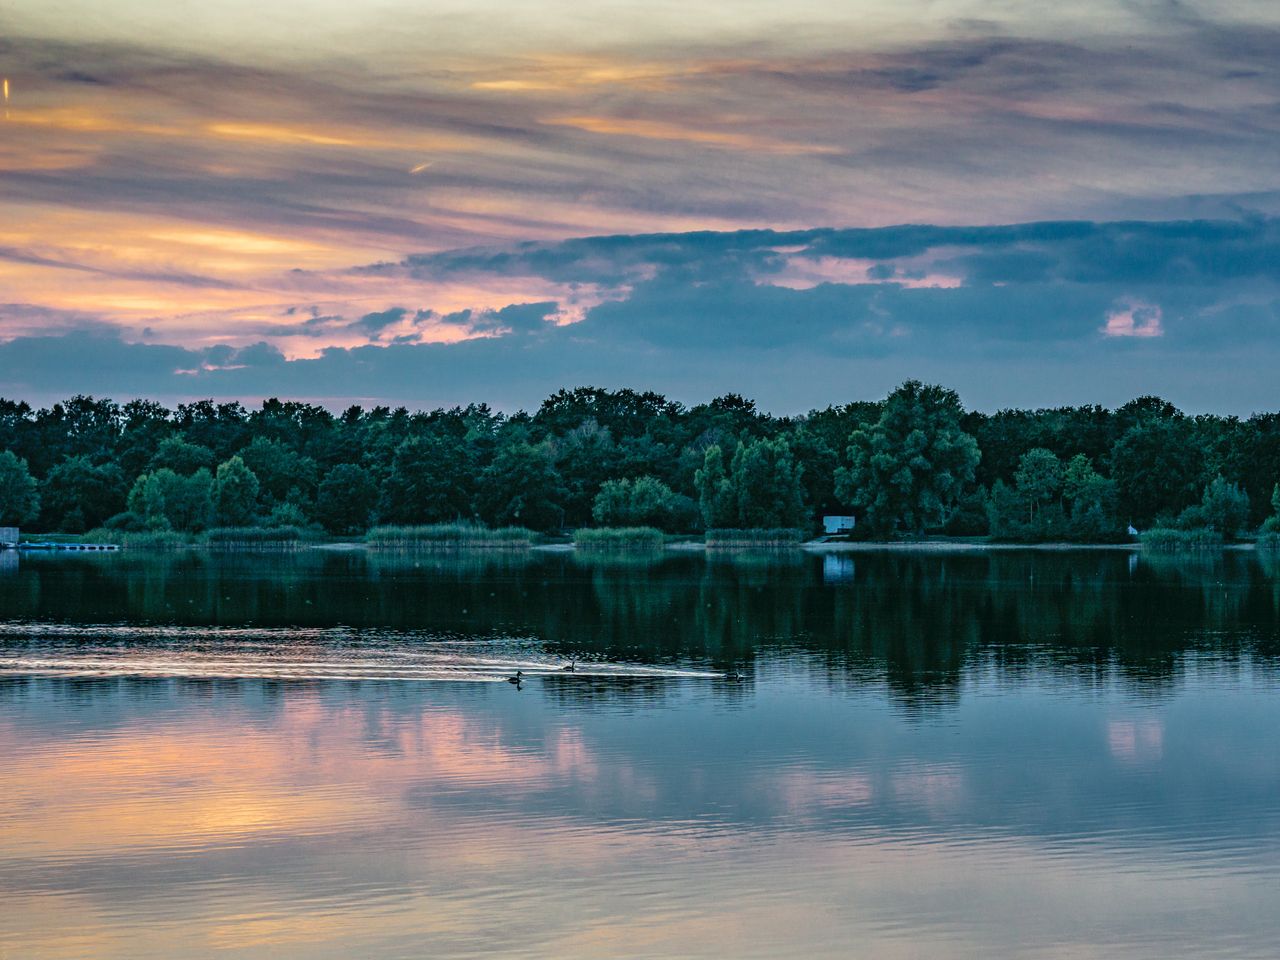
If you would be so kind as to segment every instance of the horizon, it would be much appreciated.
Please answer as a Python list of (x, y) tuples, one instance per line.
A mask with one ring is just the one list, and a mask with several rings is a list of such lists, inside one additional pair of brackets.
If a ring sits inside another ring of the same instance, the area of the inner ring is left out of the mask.
[(915, 381), (955, 391), (965, 412), (989, 417), (1006, 412), (1036, 413), (1096, 407), (1113, 414), (1129, 404), (1150, 400), (1171, 404), (1180, 416), (1246, 420), (1280, 414), (1280, 404), (1274, 409), (1256, 409), (1243, 414), (1210, 410), (1187, 409), (1167, 397), (1149, 393), (1137, 394), (1119, 403), (1086, 402), (1027, 406), (1010, 405), (984, 408), (966, 403), (963, 393), (945, 383), (931, 383), (916, 376), (894, 385), (882, 395), (836, 400), (797, 411), (779, 411), (767, 408), (751, 396), (740, 391), (730, 391), (695, 400), (672, 396), (662, 391), (626, 385), (611, 387), (585, 383), (565, 386), (549, 393), (534, 403), (513, 408), (500, 407), (481, 398), (431, 406), (380, 403), (375, 398), (364, 404), (357, 398), (345, 405), (335, 406), (322, 400), (293, 395), (233, 396), (190, 395), (167, 400), (154, 396), (139, 395), (123, 397), (89, 393), (67, 394), (36, 402), (24, 397), (0, 394), (0, 403), (26, 404), (34, 415), (81, 398), (92, 401), (113, 403), (122, 408), (133, 401), (158, 403), (172, 414), (180, 407), (207, 402), (218, 404), (238, 404), (250, 415), (272, 403), (316, 406), (336, 417), (357, 406), (367, 413), (375, 409), (406, 410), (411, 416), (483, 406), (494, 414), (507, 418), (524, 414), (535, 415), (545, 402), (561, 392), (594, 391), (613, 393), (655, 394), (687, 411), (708, 406), (717, 401), (736, 397), (746, 402), (760, 415), (780, 420), (798, 420), (829, 410), (838, 410), (862, 403), (879, 405), (904, 382)]

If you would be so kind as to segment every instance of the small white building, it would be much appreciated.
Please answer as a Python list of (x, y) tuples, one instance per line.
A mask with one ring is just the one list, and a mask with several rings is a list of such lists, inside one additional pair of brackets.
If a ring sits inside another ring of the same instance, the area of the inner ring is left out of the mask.
[(0, 527), (0, 549), (11, 548), (16, 548), (19, 542), (19, 528), (15, 527)]
[(833, 515), (823, 515), (824, 532), (828, 535), (835, 535), (853, 532), (856, 524), (855, 516)]

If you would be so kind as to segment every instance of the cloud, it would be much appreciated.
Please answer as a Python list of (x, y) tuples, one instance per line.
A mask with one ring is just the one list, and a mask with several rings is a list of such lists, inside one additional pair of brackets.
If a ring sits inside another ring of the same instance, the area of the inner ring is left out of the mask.
[(1162, 320), (1163, 316), (1160, 306), (1131, 298), (1123, 300), (1108, 312), (1102, 331), (1105, 337), (1138, 338), (1151, 338), (1164, 336)]
[[(180, 346), (155, 329), (141, 344), (121, 326), (34, 308), (0, 309), (0, 320), (24, 330), (0, 348), (7, 393), (41, 397), (84, 390), (176, 396), (298, 394), (336, 404), (370, 398), (430, 405), (483, 400), (508, 409), (529, 405), (561, 386), (588, 382), (663, 388), (680, 396), (744, 390), (783, 413), (849, 398), (847, 379), (855, 369), (861, 397), (913, 375), (968, 382), (979, 401), (999, 405), (1047, 402), (1037, 391), (1054, 389), (1075, 402), (1101, 401), (1135, 378), (1132, 350), (1115, 350), (1124, 338), (1143, 354), (1142, 373), (1152, 391), (1170, 393), (1188, 408), (1220, 408), (1226, 396), (1243, 412), (1271, 404), (1270, 371), (1279, 360), (1280, 282), (1276, 220), (1230, 222), (1058, 222), (969, 227), (932, 226), (609, 236), (423, 254), (346, 273), (415, 298), (400, 305), (349, 316), (304, 305), (216, 345)], [(452, 287), (473, 292), (476, 306), (440, 312), (419, 302)], [(504, 300), (504, 292), (541, 285), (560, 290), (555, 299)], [(1229, 386), (1211, 382), (1211, 356), (1235, 370)], [(33, 335), (44, 324), (67, 335)]]

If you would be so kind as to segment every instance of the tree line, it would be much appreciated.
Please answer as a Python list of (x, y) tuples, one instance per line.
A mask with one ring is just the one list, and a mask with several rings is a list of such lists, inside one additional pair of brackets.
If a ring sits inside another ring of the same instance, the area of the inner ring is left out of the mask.
[(206, 400), (168, 408), (149, 400), (117, 402), (80, 395), (37, 411), (25, 402), (0, 399), (0, 523), (73, 533), (94, 529), (199, 531), (212, 526), (317, 526), (334, 535), (358, 535), (374, 524), (424, 524), (464, 520), (550, 532), (587, 526), (653, 526), (673, 533), (714, 528), (817, 528), (823, 514), (854, 514), (858, 536), (985, 535), (1014, 540), (1111, 540), (1154, 525), (1211, 528), (1226, 536), (1280, 523), (1280, 412), (1243, 418), (1185, 414), (1159, 397), (1141, 397), (1113, 410), (1094, 405), (985, 413), (965, 410), (954, 390), (909, 380), (880, 402), (858, 401), (792, 417), (774, 417), (733, 393), (690, 407), (656, 393), (586, 387), (557, 391), (532, 412), (499, 413), (482, 404), (428, 411), (354, 406), (337, 415), (318, 405), (270, 399), (257, 409)]

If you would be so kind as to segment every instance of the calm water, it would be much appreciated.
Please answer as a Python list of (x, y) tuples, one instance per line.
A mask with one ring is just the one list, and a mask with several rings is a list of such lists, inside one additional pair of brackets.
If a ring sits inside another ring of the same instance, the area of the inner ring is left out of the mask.
[[(1280, 561), (1248, 554), (1154, 563), (1123, 553), (871, 554), (712, 560), (672, 554), (659, 563), (584, 562), (567, 555), (450, 559), (315, 551), (293, 556), (134, 555), (0, 558), (0, 958), (762, 957), (1271, 957), (1280, 943)], [(533, 675), (520, 690), (500, 680), (517, 667)], [(740, 684), (719, 678), (730, 667), (748, 675)]]

